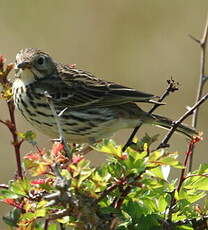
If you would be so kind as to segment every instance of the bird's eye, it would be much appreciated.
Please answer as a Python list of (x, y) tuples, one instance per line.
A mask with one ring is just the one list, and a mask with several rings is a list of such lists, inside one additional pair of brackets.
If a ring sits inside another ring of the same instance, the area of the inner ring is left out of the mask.
[(40, 66), (41, 65), (43, 64), (45, 59), (43, 57), (39, 57), (37, 60), (37, 62)]

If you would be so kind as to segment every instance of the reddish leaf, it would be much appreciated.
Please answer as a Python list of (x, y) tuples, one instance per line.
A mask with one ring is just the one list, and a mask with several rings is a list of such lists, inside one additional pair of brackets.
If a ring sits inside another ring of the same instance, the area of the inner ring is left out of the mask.
[(64, 145), (63, 144), (59, 142), (55, 142), (53, 145), (51, 152), (52, 154), (57, 155), (64, 149)]
[(128, 155), (126, 154), (122, 154), (120, 157), (121, 160), (125, 160), (128, 159)]
[(72, 159), (72, 164), (76, 164), (84, 158), (83, 156), (78, 156), (74, 155)]
[(46, 184), (48, 180), (46, 179), (38, 179), (31, 181), (31, 184), (36, 185), (42, 184)]
[(2, 200), (6, 203), (19, 209), (22, 209), (23, 204), (18, 203), (13, 199), (8, 198), (6, 199)]
[(25, 159), (36, 160), (40, 160), (40, 156), (36, 153), (32, 153), (30, 154), (26, 154), (28, 155), (24, 156)]

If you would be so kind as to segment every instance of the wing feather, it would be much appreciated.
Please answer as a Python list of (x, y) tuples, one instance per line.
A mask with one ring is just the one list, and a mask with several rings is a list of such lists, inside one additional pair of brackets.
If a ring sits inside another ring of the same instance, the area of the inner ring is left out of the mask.
[[(131, 88), (126, 87), (115, 83), (102, 80), (97, 78), (90, 73), (80, 70), (72, 68), (66, 65), (57, 64), (58, 74), (62, 81), (58, 81), (63, 85), (59, 86), (57, 80), (56, 91), (60, 91), (61, 98), (60, 99), (63, 106), (78, 107), (82, 107), (92, 105), (98, 107), (117, 105), (126, 103), (131, 102), (140, 102), (155, 103), (151, 100), (156, 97), (151, 94), (144, 93)], [(58, 101), (58, 97), (54, 97), (54, 101), (55, 103), (57, 98)]]

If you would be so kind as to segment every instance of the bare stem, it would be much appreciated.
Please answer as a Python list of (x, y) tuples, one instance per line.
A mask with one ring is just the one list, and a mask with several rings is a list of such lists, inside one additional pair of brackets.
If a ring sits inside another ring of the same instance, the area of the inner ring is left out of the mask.
[(17, 166), (17, 174), (18, 178), (24, 179), (23, 178), (22, 169), (21, 165), (20, 148), (20, 147), (22, 143), (21, 141), (18, 141), (18, 138), (16, 126), (16, 122), (14, 113), (15, 107), (14, 109), (14, 104), (12, 100), (11, 100), (7, 102), (8, 107), (11, 121), (11, 125), (10, 129), (13, 139), (13, 143), (12, 143), (14, 147), (15, 151), (16, 160)]
[[(201, 40), (199, 40), (191, 36), (192, 39), (199, 44), (201, 49), (200, 68), (199, 82), (196, 99), (196, 102), (200, 100), (202, 96), (205, 83), (207, 79), (207, 77), (205, 74), (206, 53), (207, 42), (208, 38), (208, 16), (206, 22), (206, 23), (203, 34)], [(196, 128), (197, 126), (199, 110), (199, 108), (198, 108), (194, 111), (192, 119), (192, 127)], [(189, 164), (189, 171), (191, 171), (193, 162), (193, 153), (190, 157)]]

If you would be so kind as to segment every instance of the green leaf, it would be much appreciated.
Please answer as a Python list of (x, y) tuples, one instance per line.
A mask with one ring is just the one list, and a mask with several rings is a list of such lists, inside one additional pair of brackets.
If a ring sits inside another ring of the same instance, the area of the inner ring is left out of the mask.
[(162, 213), (163, 212), (165, 211), (168, 205), (168, 203), (166, 197), (167, 196), (162, 195), (164, 196), (160, 196), (158, 200), (157, 198), (157, 202), (155, 203), (157, 203), (158, 211)]
[(39, 209), (34, 212), (28, 212), (21, 215), (21, 220), (30, 221), (31, 221), (38, 218), (43, 217), (45, 217), (46, 213), (46, 209), (42, 208), (44, 209)]
[(197, 201), (198, 200), (202, 199), (206, 194), (205, 192), (198, 191), (194, 189), (190, 190), (191, 189), (185, 189), (183, 186), (180, 190), (178, 196), (179, 194), (179, 200), (185, 199), (186, 200), (190, 202), (191, 203), (193, 203)]
[(46, 209), (44, 208), (40, 209), (39, 209), (35, 211), (35, 216), (38, 217), (45, 217), (46, 213)]
[(79, 188), (81, 186), (82, 182), (92, 175), (92, 173), (96, 170), (93, 168), (94, 169), (86, 168), (84, 169), (80, 172), (80, 173), (77, 185)]
[(15, 208), (11, 211), (10, 211), (9, 215), (5, 217), (2, 217), (3, 221), (8, 225), (15, 227), (17, 227), (17, 225), (19, 221), (21, 214), (21, 210), (20, 210), (16, 208)]
[(130, 148), (131, 148), (138, 152), (142, 152), (146, 150), (150, 147), (152, 143), (153, 143), (158, 139), (159, 135), (160, 134), (157, 134), (151, 137), (152, 136), (150, 136), (146, 133), (144, 137), (140, 140), (136, 139), (136, 138), (132, 141), (135, 143), (131, 145)]
[(195, 173), (194, 171), (194, 174), (201, 174), (208, 173), (208, 163), (203, 163), (205, 164), (201, 164), (199, 167), (199, 171), (198, 169)]
[(128, 213), (128, 214), (132, 219), (133, 221), (138, 222), (139, 222), (141, 217), (143, 216), (141, 215), (144, 215), (148, 213), (148, 208), (144, 206), (142, 206), (136, 202), (130, 201), (128, 203), (124, 205), (123, 210)]
[(49, 230), (57, 230), (57, 224), (49, 224), (48, 229)]
[(27, 131), (24, 133), (19, 132), (18, 135), (20, 138), (24, 139), (29, 142), (29, 143), (34, 145), (34, 144), (38, 143), (34, 140), (36, 139), (36, 135), (33, 131), (29, 130), (30, 131)]
[(160, 218), (159, 215), (155, 214), (150, 214), (152, 215), (143, 216), (140, 221), (139, 223), (139, 227), (141, 227), (137, 229), (139, 230), (139, 229), (143, 230), (161, 230), (161, 223), (159, 222)]
[(16, 199), (20, 196), (19, 195), (10, 190), (1, 190), (0, 193), (0, 199), (4, 199), (9, 198)]
[(193, 227), (182, 225), (184, 226), (180, 226), (175, 229), (177, 230), (194, 230), (194, 228), (191, 228)]
[(12, 192), (17, 194), (18, 195), (27, 196), (28, 193), (31, 188), (31, 185), (29, 179), (26, 178), (22, 180), (17, 180), (12, 183), (10, 189)]
[(156, 162), (155, 163), (164, 165), (168, 165), (173, 167), (175, 168), (179, 168), (181, 169), (185, 167), (179, 162), (179, 161), (174, 158), (170, 157), (165, 157)]
[(120, 212), (121, 211), (117, 209), (112, 207), (103, 207), (101, 210), (102, 214), (119, 214)]
[(194, 175), (185, 180), (184, 185), (183, 183), (183, 187), (187, 188), (188, 189), (206, 190), (207, 192), (208, 188), (208, 176), (206, 175), (207, 176), (199, 175)]

